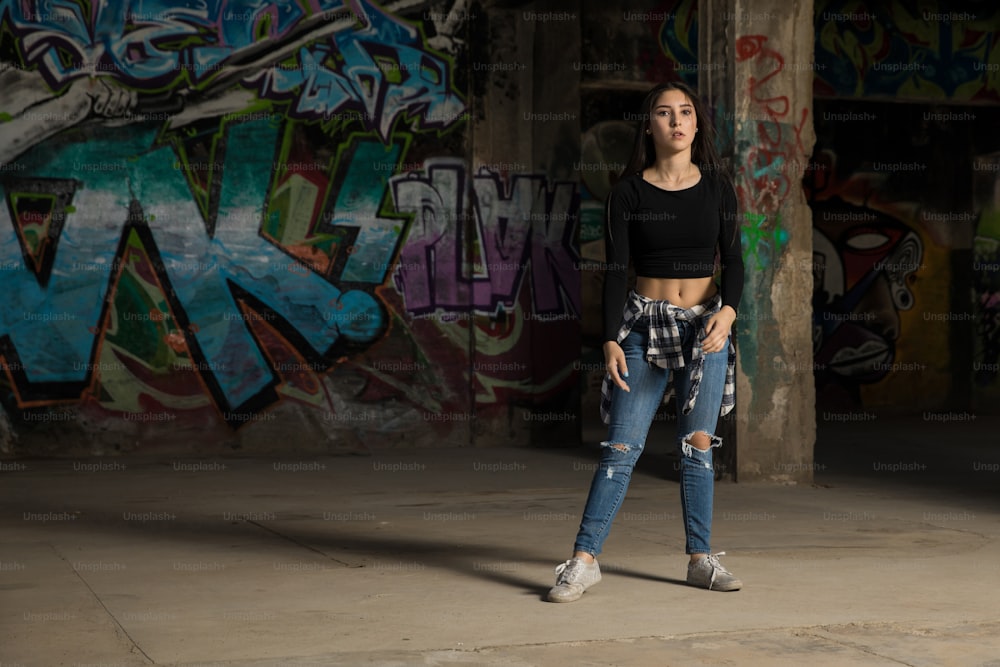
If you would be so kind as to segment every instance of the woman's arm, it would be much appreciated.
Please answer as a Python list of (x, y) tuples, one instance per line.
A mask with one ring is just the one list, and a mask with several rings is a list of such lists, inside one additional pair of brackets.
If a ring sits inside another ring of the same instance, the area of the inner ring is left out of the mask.
[(721, 266), (721, 292), (722, 306), (719, 312), (712, 316), (706, 325), (706, 336), (702, 343), (703, 352), (710, 353), (721, 351), (730, 335), (732, 326), (736, 318), (744, 286), (744, 266), (742, 254), (742, 240), (736, 195), (731, 183), (720, 175), (719, 188), (720, 205), (719, 246)]
[(741, 227), (741, 216), (739, 216), (736, 194), (731, 183), (726, 178), (720, 178), (720, 222), (719, 245), (721, 265), (721, 285), (722, 305), (731, 307), (734, 318), (738, 310), (744, 286), (744, 269)]
[(627, 212), (632, 209), (624, 190), (624, 184), (620, 183), (612, 191), (608, 199), (605, 233), (605, 266), (603, 290), (603, 319), (604, 343), (603, 348), (607, 371), (616, 385), (627, 392), (629, 389), (623, 378), (627, 378), (628, 372), (624, 353), (617, 341), (617, 334), (620, 327), (627, 293), (627, 272), (629, 260), (629, 241)]

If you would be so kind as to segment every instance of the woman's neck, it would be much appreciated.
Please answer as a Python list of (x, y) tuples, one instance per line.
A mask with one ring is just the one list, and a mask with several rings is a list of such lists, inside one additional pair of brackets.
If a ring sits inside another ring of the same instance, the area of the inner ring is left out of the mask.
[(698, 171), (696, 166), (692, 163), (690, 151), (686, 151), (659, 158), (649, 167), (644, 171), (648, 180), (670, 186), (674, 186), (682, 184), (693, 177)]
[(689, 172), (692, 163), (690, 150), (683, 151), (664, 156), (658, 156), (650, 168), (657, 174), (665, 176), (676, 176)]

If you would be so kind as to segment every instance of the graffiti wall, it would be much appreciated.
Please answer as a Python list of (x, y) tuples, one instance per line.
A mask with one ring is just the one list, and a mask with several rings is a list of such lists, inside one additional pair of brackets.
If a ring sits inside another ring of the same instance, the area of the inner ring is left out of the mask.
[(996, 38), (1000, 17), (1000, 7), (990, 3), (961, 0), (937, 0), (915, 4), (892, 0), (885, 2), (865, 2), (861, 0), (815, 0), (816, 44), (814, 91), (817, 97), (877, 98), (915, 101), (1000, 102), (1000, 43)]
[[(52, 436), (69, 434), (127, 449), (174, 441), (184, 432), (194, 443), (243, 445), (299, 432), (298, 446), (472, 442), (474, 420), (511, 419), (511, 405), (536, 406), (573, 390), (572, 356), (538, 350), (545, 337), (527, 336), (527, 330), (578, 326), (580, 304), (576, 244), (579, 198), (575, 183), (550, 182), (524, 165), (517, 171), (474, 164), (468, 151), (470, 122), (464, 33), (470, 19), (461, 0), (439, 12), (405, 0), (380, 6), (358, 0), (239, 0), (184, 6), (140, 0), (113, 2), (0, 0), (0, 207), (2, 328), (0, 338), (9, 449), (38, 433), (58, 452)], [(530, 363), (534, 355), (550, 360), (539, 368)]]
[(1000, 10), (979, 3), (929, 2), (917, 10), (899, 3), (822, 2), (816, 2), (816, 147), (805, 183), (814, 213), (814, 346), (818, 401), (821, 407), (888, 407), (913, 411), (994, 411), (998, 376), (992, 372), (992, 285), (997, 281), (990, 252), (997, 171), (988, 156), (1000, 150), (1000, 140), (992, 129), (1000, 119), (1000, 49), (997, 44)]
[[(818, 395), (822, 405), (908, 406), (922, 410), (968, 407), (973, 400), (974, 374), (980, 387), (994, 384), (996, 376), (979, 372), (990, 348), (988, 331), (976, 300), (989, 304), (989, 286), (995, 282), (990, 249), (990, 199), (975, 198), (972, 185), (975, 181), (991, 199), (997, 171), (977, 167), (977, 156), (994, 148), (987, 128), (1000, 120), (1000, 109), (933, 110), (916, 104), (910, 107), (848, 101), (817, 103), (822, 148), (817, 150), (806, 184), (814, 214), (814, 350)], [(940, 120), (926, 125), (922, 134), (915, 131), (925, 116)]]

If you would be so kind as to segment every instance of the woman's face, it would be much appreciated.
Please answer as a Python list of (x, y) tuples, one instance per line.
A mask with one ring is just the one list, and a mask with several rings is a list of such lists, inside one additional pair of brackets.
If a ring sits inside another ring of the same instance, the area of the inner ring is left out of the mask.
[(665, 150), (671, 153), (679, 152), (690, 148), (697, 130), (697, 120), (694, 105), (685, 93), (679, 90), (666, 90), (659, 95), (652, 105), (649, 129), (657, 150)]

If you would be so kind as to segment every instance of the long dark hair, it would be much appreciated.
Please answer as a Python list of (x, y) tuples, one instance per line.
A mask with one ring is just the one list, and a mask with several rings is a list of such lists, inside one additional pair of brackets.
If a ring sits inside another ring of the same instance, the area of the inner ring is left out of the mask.
[(692, 144), (692, 162), (704, 171), (728, 178), (728, 172), (718, 152), (714, 125), (704, 105), (694, 90), (684, 83), (671, 81), (659, 84), (648, 92), (640, 107), (640, 121), (631, 157), (620, 177), (624, 178), (642, 171), (655, 163), (656, 155), (652, 134), (648, 134), (653, 105), (663, 92), (671, 90), (678, 90), (688, 97), (694, 107), (698, 129)]

